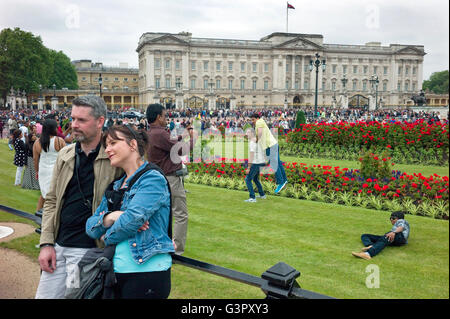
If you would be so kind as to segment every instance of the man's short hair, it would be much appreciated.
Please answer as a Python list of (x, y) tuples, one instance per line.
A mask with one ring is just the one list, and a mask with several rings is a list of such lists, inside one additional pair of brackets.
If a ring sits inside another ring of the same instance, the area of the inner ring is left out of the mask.
[(392, 213), (390, 218), (393, 219), (404, 219), (404, 212), (400, 211), (396, 211)]
[(259, 119), (260, 117), (259, 113), (257, 112), (253, 112), (250, 117), (252, 118), (256, 118)]
[(106, 119), (107, 113), (107, 108), (106, 104), (103, 99), (98, 96), (92, 95), (87, 95), (85, 96), (77, 97), (72, 101), (72, 105), (77, 106), (89, 107), (92, 108), (91, 114), (97, 119), (102, 116)]
[(149, 124), (154, 123), (158, 115), (162, 115), (162, 110), (163, 112), (164, 108), (161, 104), (157, 103), (156, 104), (152, 104), (148, 105), (146, 112), (146, 117)]

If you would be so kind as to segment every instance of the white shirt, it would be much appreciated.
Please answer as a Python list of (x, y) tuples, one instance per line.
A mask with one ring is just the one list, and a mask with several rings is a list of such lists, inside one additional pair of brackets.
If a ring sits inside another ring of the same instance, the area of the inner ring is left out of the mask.
[(249, 141), (249, 152), (252, 153), (253, 153), (253, 162), (252, 160), (251, 164), (263, 164), (266, 162), (264, 152), (259, 144), (253, 141)]

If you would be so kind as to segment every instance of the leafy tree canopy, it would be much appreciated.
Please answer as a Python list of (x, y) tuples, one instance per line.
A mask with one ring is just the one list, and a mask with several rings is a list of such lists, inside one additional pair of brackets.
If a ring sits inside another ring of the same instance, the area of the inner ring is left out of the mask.
[(7, 28), (0, 31), (0, 94), (4, 99), (11, 87), (29, 92), (38, 92), (40, 83), (43, 88), (51, 88), (54, 83), (58, 89), (64, 87), (75, 89), (77, 88), (77, 76), (74, 66), (70, 63), (70, 59), (61, 51), (58, 52), (47, 48), (43, 45), (41, 37), (17, 28), (12, 29)]
[(449, 70), (439, 72), (435, 72), (430, 76), (429, 80), (425, 80), (423, 83), (423, 90), (428, 90), (433, 93), (440, 94), (448, 94), (449, 92)]

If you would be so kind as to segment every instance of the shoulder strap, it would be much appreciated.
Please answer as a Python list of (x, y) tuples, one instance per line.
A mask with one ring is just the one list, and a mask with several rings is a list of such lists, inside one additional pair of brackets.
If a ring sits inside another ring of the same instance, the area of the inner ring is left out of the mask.
[[(128, 181), (128, 186), (126, 190), (125, 191), (129, 190), (136, 181), (146, 172), (150, 170), (155, 170), (159, 172), (164, 178), (166, 181), (169, 193), (170, 202), (169, 207), (169, 221), (168, 234), (171, 239), (172, 239), (172, 196), (171, 191), (170, 184), (161, 168), (155, 164), (151, 163), (147, 163), (147, 164), (143, 169), (133, 176), (129, 182)], [(113, 183), (112, 182), (108, 188), (108, 189), (112, 188)]]

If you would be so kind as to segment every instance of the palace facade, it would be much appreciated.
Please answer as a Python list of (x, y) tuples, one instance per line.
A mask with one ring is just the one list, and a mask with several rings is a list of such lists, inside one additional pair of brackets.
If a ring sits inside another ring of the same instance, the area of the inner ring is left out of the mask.
[[(368, 105), (371, 103), (377, 106), (405, 106), (414, 104), (410, 97), (422, 89), (423, 75), (423, 61), (425, 53), (423, 45), (414, 45), (392, 44), (385, 46), (378, 42), (370, 42), (363, 45), (325, 44), (323, 36), (318, 34), (273, 33), (258, 40), (245, 40), (198, 38), (192, 37), (191, 33), (183, 32), (176, 34), (147, 32), (140, 37), (137, 49), (139, 60), (139, 100), (144, 105), (158, 101), (169, 105), (186, 106), (233, 107), (237, 106), (258, 107), (305, 105), (314, 105), (316, 86), (316, 68), (310, 66), (310, 61), (316, 59), (315, 54), (319, 53), (321, 62), (325, 58), (326, 69), (319, 67), (317, 75), (318, 106)], [(378, 81), (376, 85), (374, 80), (376, 74)]]

